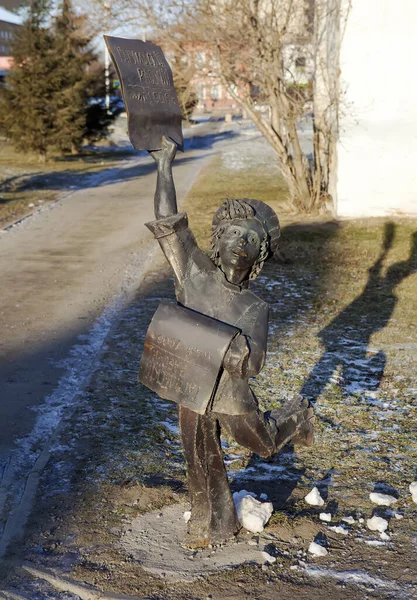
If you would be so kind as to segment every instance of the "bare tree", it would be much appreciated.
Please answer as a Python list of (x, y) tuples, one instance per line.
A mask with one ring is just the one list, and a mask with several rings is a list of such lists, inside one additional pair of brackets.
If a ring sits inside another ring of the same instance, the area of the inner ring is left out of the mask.
[[(253, 122), (275, 151), (282, 174), (288, 185), (289, 197), (295, 209), (309, 212), (319, 208), (328, 197), (327, 179), (319, 159), (328, 160), (323, 153), (308, 157), (303, 150), (298, 126), (301, 118), (312, 111), (313, 93), (312, 73), (314, 61), (313, 0), (142, 0), (139, 7), (133, 0), (118, 0), (123, 6), (124, 21), (129, 14), (147, 25), (163, 45), (178, 46), (190, 56), (200, 57), (203, 53), (207, 60), (196, 64), (202, 74), (210, 74), (222, 82), (230, 95)], [(300, 81), (299, 70), (306, 64), (312, 66), (310, 81)], [(323, 127), (320, 136), (325, 135)], [(314, 145), (318, 149), (317, 139)]]

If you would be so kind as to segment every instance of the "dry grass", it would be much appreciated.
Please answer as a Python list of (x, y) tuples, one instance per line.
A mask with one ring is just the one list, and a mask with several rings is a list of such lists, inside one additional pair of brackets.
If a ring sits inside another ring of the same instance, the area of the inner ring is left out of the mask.
[(98, 173), (115, 166), (119, 165), (122, 161), (133, 154), (103, 146), (102, 150), (86, 151), (79, 155), (51, 156), (45, 164), (40, 164), (37, 155), (17, 153), (6, 141), (2, 140), (0, 150), (0, 229), (49, 203), (54, 201), (64, 192), (78, 187), (87, 186), (93, 177)]

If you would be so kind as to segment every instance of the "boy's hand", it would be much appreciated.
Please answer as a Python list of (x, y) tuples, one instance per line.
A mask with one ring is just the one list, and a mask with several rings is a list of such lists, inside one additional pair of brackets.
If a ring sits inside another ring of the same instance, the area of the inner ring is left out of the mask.
[(245, 335), (238, 335), (232, 342), (228, 350), (224, 359), (224, 368), (232, 375), (239, 377), (244, 377), (246, 373), (248, 360), (250, 352)]
[(162, 164), (172, 164), (176, 154), (177, 149), (177, 145), (172, 139), (162, 136), (162, 149), (153, 151), (149, 151), (149, 153), (156, 162), (157, 162), (158, 166)]

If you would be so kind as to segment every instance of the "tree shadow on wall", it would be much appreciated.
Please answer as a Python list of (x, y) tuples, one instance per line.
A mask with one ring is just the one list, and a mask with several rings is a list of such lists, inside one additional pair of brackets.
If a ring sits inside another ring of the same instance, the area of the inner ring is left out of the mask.
[(393, 245), (395, 237), (395, 224), (391, 222), (385, 224), (384, 239), (379, 257), (370, 269), (367, 283), (362, 293), (317, 335), (325, 348), (321, 357), (311, 372), (301, 391), (302, 395), (315, 402), (333, 376), (336, 369), (341, 367), (341, 380), (339, 384), (345, 393), (350, 394), (375, 390), (379, 387), (386, 364), (386, 357), (384, 351), (372, 352), (369, 347), (371, 336), (386, 327), (390, 320), (398, 300), (394, 290), (404, 279), (417, 271), (417, 232), (412, 233), (410, 253), (407, 260), (396, 262), (388, 268), (385, 275), (382, 274), (383, 263)]

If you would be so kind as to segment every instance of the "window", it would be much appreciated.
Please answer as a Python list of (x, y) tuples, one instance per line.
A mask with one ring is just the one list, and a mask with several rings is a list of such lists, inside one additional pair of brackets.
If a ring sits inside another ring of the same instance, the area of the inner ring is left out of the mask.
[(215, 84), (217, 85), (213, 85), (211, 89), (211, 98), (215, 100), (216, 99), (220, 99), (221, 97), (221, 85), (219, 84)]
[(205, 100), (206, 98), (206, 87), (203, 85), (199, 85), (197, 91), (197, 96), (199, 100), (200, 101)]
[(195, 56), (197, 65), (200, 67), (204, 65), (206, 61), (206, 53), (204, 52), (197, 52)]
[(226, 95), (228, 99), (232, 99), (233, 98), (232, 93), (237, 94), (238, 90), (238, 87), (234, 84), (230, 84), (227, 90)]

